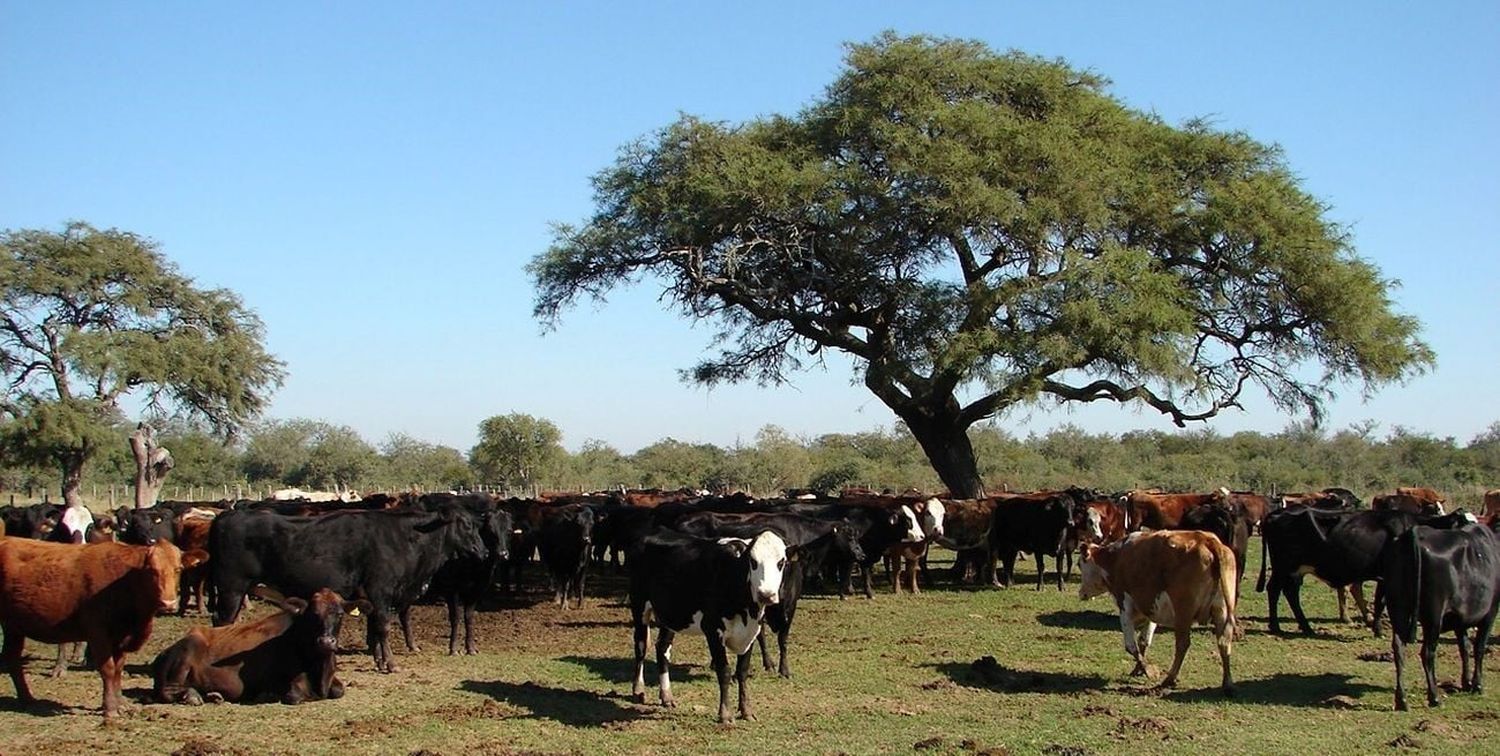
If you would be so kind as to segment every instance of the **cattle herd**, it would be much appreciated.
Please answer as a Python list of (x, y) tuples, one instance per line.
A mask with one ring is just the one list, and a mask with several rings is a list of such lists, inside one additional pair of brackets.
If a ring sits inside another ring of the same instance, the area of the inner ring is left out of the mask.
[[(1057, 589), (1081, 556), (1080, 598), (1111, 595), (1135, 675), (1149, 674), (1146, 656), (1158, 623), (1174, 629), (1175, 657), (1162, 687), (1176, 683), (1194, 624), (1211, 626), (1222, 665), (1222, 690), (1232, 694), (1231, 645), (1243, 632), (1236, 613), (1250, 535), (1259, 531), (1263, 554), (1256, 589), (1267, 593), (1269, 630), (1282, 633), (1277, 607), (1284, 596), (1302, 634), (1313, 632), (1300, 603), (1300, 585), (1309, 573), (1339, 590), (1341, 619), (1347, 587), (1365, 624), (1380, 636), (1384, 614), (1391, 628), (1397, 708), (1403, 709), (1404, 646), (1418, 639), (1430, 706), (1439, 704), (1433, 668), (1440, 632), (1458, 637), (1462, 690), (1480, 691), (1484, 658), (1500, 599), (1500, 490), (1486, 494), (1483, 515), (1446, 511), (1444, 497), (1428, 488), (1403, 488), (1365, 503), (1344, 488), (1270, 498), (1249, 492), (1171, 493), (1142, 489), (1116, 494), (1071, 488), (968, 499), (849, 490), (836, 498), (791, 492), (776, 500), (693, 491), (630, 491), (502, 499), (483, 494), (434, 493), (226, 502), (171, 502), (104, 515), (47, 504), (0, 508), (4, 529), (0, 542), (0, 659), (22, 703), (31, 701), (22, 655), (26, 638), (60, 645), (55, 675), (67, 668), (67, 644), (87, 644), (87, 660), (101, 674), (103, 715), (119, 712), (125, 655), (141, 648), (160, 612), (208, 612), (214, 625), (194, 628), (155, 658), (153, 698), (162, 702), (299, 702), (343, 696), (336, 668), (337, 637), (345, 615), (364, 615), (367, 647), (380, 673), (396, 670), (388, 629), (398, 622), (407, 650), (414, 650), (411, 607), (426, 596), (447, 602), (450, 654), (479, 653), (473, 630), (474, 609), (491, 590), (515, 591), (533, 557), (545, 570), (558, 606), (581, 605), (590, 569), (626, 571), (636, 702), (647, 700), (645, 669), (653, 629), (659, 703), (674, 706), (669, 666), (675, 635), (691, 629), (704, 635), (719, 688), (719, 720), (754, 719), (748, 688), (753, 647), (758, 640), (763, 667), (789, 678), (788, 638), (805, 582), (816, 581), (843, 598), (853, 592), (856, 572), (865, 596), (873, 597), (875, 565), (883, 560), (893, 591), (917, 593), (924, 581), (1010, 585), (1020, 553), (1036, 559), (1037, 591), (1045, 588), (1044, 558), (1055, 560)], [(950, 575), (928, 574), (926, 556), (933, 544), (956, 552)], [(257, 620), (239, 619), (252, 595), (275, 609)], [(773, 668), (766, 642), (774, 633), (779, 661)], [(1374, 602), (1366, 602), (1361, 586), (1375, 580)], [(737, 685), (737, 712), (730, 711), (731, 680)]]

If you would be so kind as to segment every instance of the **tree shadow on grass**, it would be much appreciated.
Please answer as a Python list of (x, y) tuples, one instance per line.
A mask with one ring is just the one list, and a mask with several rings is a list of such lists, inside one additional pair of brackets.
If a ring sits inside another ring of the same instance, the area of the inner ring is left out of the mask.
[[(1280, 673), (1263, 678), (1235, 681), (1235, 695), (1227, 699), (1217, 686), (1201, 689), (1173, 691), (1161, 696), (1166, 700), (1185, 703), (1207, 702), (1220, 703), (1227, 701), (1252, 704), (1308, 707), (1347, 706), (1349, 699), (1359, 699), (1368, 693), (1390, 693), (1390, 689), (1353, 681), (1353, 675), (1328, 672), (1312, 674)], [(1338, 704), (1330, 701), (1336, 697), (1340, 698)], [(1381, 703), (1388, 705), (1388, 700)]]
[(632, 707), (623, 705), (605, 695), (590, 691), (548, 687), (531, 682), (515, 683), (504, 681), (488, 681), (466, 680), (458, 685), (461, 690), (488, 696), (497, 701), (510, 704), (529, 712), (528, 718), (545, 719), (576, 727), (601, 727), (611, 723), (639, 719), (649, 715)]
[(1088, 610), (1059, 610), (1038, 615), (1037, 619), (1040, 624), (1049, 627), (1058, 627), (1076, 629), (1109, 631), (1120, 632), (1120, 624), (1117, 614)]
[[(559, 661), (584, 667), (596, 677), (606, 682), (622, 684), (631, 684), (634, 680), (634, 659), (626, 657), (593, 657), (572, 655), (560, 657)], [(702, 665), (671, 663), (671, 677), (674, 682), (690, 682), (709, 678), (709, 674)], [(647, 657), (646, 674), (651, 682), (655, 682), (656, 669), (653, 650)]]
[(1008, 668), (1001, 665), (990, 655), (970, 663), (954, 662), (944, 662), (922, 665), (938, 671), (960, 686), (1007, 692), (1028, 692), (1071, 693), (1102, 690), (1108, 682), (1103, 676), (1041, 671)]

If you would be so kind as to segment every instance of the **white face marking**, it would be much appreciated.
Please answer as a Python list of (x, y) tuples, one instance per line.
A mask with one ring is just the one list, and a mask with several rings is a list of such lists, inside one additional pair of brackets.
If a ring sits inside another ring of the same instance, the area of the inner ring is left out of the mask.
[(906, 505), (901, 505), (900, 510), (900, 516), (906, 527), (906, 534), (902, 541), (909, 542), (919, 542), (925, 540), (925, 536), (923, 533), (917, 516), (910, 506)]
[(747, 652), (761, 631), (760, 616), (751, 616), (744, 614), (737, 614), (727, 619), (723, 635), (723, 640), (726, 650), (736, 656)]
[(936, 537), (944, 535), (944, 528), (945, 506), (936, 498), (931, 498), (926, 501), (921, 524), (925, 534), (929, 537)]
[(1469, 523), (1478, 523), (1478, 518), (1471, 513), (1465, 512), (1463, 515), (1464, 519)]
[(1097, 510), (1091, 508), (1087, 510), (1086, 518), (1089, 526), (1089, 531), (1093, 538), (1099, 541), (1103, 539), (1101, 515)]
[(1438, 501), (1436, 505), (1439, 515), (1443, 515), (1447, 513), (1442, 501)]
[(760, 534), (752, 544), (749, 551), (751, 566), (749, 580), (753, 598), (760, 605), (779, 603), (779, 591), (787, 558), (787, 551), (784, 542), (774, 533), (767, 531)]
[(1095, 561), (1091, 561), (1081, 564), (1081, 580), (1079, 592), (1080, 599), (1087, 600), (1105, 593), (1109, 591), (1107, 572)]

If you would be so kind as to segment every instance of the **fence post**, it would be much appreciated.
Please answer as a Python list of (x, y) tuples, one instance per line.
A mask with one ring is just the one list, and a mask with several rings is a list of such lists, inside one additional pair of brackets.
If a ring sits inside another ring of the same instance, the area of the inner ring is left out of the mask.
[(116, 494), (115, 485), (111, 484), (109, 493), (110, 505), (112, 511), (116, 506)]

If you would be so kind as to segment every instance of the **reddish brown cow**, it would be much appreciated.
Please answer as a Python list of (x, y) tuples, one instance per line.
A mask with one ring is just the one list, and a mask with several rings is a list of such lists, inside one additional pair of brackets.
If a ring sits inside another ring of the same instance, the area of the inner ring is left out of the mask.
[(9, 671), (19, 699), (25, 704), (35, 700), (27, 684), (21, 658), (26, 638), (48, 643), (87, 641), (90, 660), (99, 670), (103, 687), (102, 708), (105, 717), (117, 715), (121, 701), (121, 682), (125, 655), (140, 648), (149, 637), (157, 611), (176, 609), (178, 581), (183, 564), (197, 564), (198, 554), (184, 556), (176, 546), (163, 541), (146, 547), (111, 543), (80, 546), (9, 538), (0, 540), (0, 625), (5, 635), (0, 666)]
[(944, 499), (944, 535), (937, 540), (939, 544), (958, 553), (954, 566), (954, 582), (968, 582), (977, 571), (978, 579), (988, 583), (994, 580), (994, 561), (989, 554), (989, 534), (997, 499)]
[[(204, 613), (208, 609), (204, 600), (205, 585), (209, 577), (208, 557), (206, 555), (200, 562), (191, 566), (184, 566), (180, 580), (178, 615), (182, 617), (186, 613), (189, 596), (195, 597), (198, 613)], [(208, 539), (213, 519), (185, 515), (178, 519), (176, 543), (184, 553), (197, 552), (208, 555)]]
[(1231, 505), (1237, 505), (1244, 517), (1251, 532), (1255, 532), (1259, 523), (1270, 510), (1270, 503), (1267, 497), (1251, 491), (1231, 491), (1229, 499)]
[(1128, 492), (1121, 497), (1120, 501), (1129, 507), (1129, 528), (1132, 532), (1143, 528), (1152, 530), (1173, 529), (1179, 526), (1183, 515), (1190, 509), (1203, 505), (1224, 502), (1232, 495), (1227, 489), (1222, 488), (1215, 492), (1203, 494), (1199, 493), (1164, 494), (1150, 493), (1138, 490)]
[(279, 701), (291, 705), (310, 700), (337, 699), (344, 695), (344, 686), (336, 677), (337, 640), (343, 616), (359, 608), (370, 612), (369, 601), (346, 601), (332, 590), (320, 589), (308, 600), (292, 598), (261, 588), (256, 593), (281, 610), (262, 619), (220, 627), (197, 627), (160, 654), (153, 663), (154, 697), (158, 702), (200, 704), (204, 699), (237, 702)]
[(1115, 500), (1104, 498), (1085, 502), (1077, 511), (1074, 523), (1076, 540), (1082, 553), (1090, 544), (1101, 545), (1112, 543), (1124, 539), (1129, 529), (1127, 519), (1128, 510)]
[(1409, 496), (1427, 504), (1442, 508), (1448, 500), (1446, 496), (1431, 488), (1425, 487), (1399, 487), (1395, 490), (1397, 495)]

